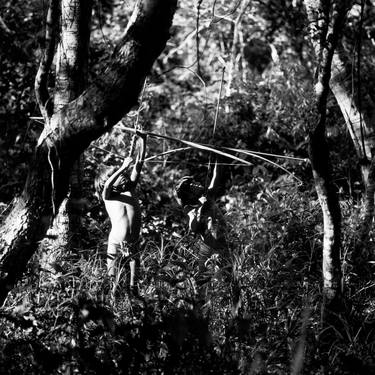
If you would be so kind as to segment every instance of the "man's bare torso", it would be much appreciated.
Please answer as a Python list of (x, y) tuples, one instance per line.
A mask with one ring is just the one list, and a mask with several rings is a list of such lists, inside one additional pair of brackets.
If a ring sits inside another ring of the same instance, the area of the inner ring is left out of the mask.
[(126, 191), (127, 192), (116, 193), (112, 193), (111, 199), (105, 200), (104, 203), (110, 219), (112, 227), (109, 236), (109, 240), (113, 243), (120, 244), (125, 241), (131, 243), (138, 240), (141, 227), (141, 215), (139, 202), (134, 192)]

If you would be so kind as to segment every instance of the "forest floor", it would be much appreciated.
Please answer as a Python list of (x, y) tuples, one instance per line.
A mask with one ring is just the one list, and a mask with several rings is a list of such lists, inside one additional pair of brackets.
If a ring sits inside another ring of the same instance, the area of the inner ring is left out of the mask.
[[(216, 253), (206, 262), (208, 281), (204, 304), (197, 296), (196, 278), (198, 273), (197, 239), (186, 232), (186, 222), (176, 204), (171, 200), (164, 204), (165, 212), (158, 217), (151, 209), (145, 216), (140, 254), (139, 295), (132, 295), (127, 288), (127, 263), (120, 267), (115, 294), (111, 293), (106, 271), (106, 240), (109, 224), (100, 202), (92, 199), (91, 208), (82, 218), (79, 245), (68, 254), (61, 254), (59, 262), (48, 271), (40, 268), (38, 253), (33, 259), (24, 278), (12, 292), (1, 311), (0, 356), (0, 374), (207, 374), (319, 374), (323, 361), (320, 349), (321, 264), (320, 203), (291, 183), (283, 179), (262, 190), (249, 185), (244, 189), (232, 189), (220, 202), (227, 221), (231, 256), (226, 265)], [(345, 278), (351, 280), (351, 290), (346, 290), (347, 302), (344, 313), (338, 317), (342, 329), (336, 331), (330, 344), (328, 357), (330, 374), (375, 374), (374, 353), (375, 309), (372, 290), (375, 285), (369, 280), (361, 279), (350, 271), (350, 265), (345, 264)], [(240, 301), (233, 305), (231, 296), (234, 286), (240, 289)], [(347, 244), (353, 222), (352, 218), (344, 223)], [(228, 268), (231, 273), (230, 281), (222, 275)], [(288, 192), (277, 184), (292, 184)], [(351, 212), (355, 203), (346, 202)], [(143, 203), (147, 194), (142, 194)], [(249, 195), (255, 189), (257, 194)]]

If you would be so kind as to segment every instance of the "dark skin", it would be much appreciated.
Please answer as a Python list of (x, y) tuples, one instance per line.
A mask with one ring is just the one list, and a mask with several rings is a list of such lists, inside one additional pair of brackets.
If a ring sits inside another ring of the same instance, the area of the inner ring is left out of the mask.
[[(128, 174), (133, 159), (129, 157), (125, 158), (123, 164), (113, 175), (109, 177), (104, 186), (102, 194), (106, 209), (111, 222), (111, 229), (108, 239), (108, 247), (107, 251), (108, 255), (107, 263), (108, 273), (112, 278), (116, 273), (116, 257), (118, 250), (124, 251), (127, 256), (132, 256), (132, 253), (138, 252), (138, 243), (141, 227), (141, 210), (136, 192), (136, 187), (139, 181), (146, 151), (145, 147), (146, 137), (145, 135), (138, 133), (140, 135), (137, 156), (130, 177)], [(136, 262), (133, 257), (130, 261), (130, 287), (134, 287), (136, 274)], [(129, 251), (130, 247), (131, 253)]]
[(200, 274), (197, 279), (197, 283), (199, 287), (198, 293), (203, 296), (206, 290), (203, 286), (207, 280), (204, 275), (206, 268), (206, 261), (215, 253), (219, 253), (223, 259), (227, 259), (228, 255), (228, 249), (226, 237), (226, 224), (222, 213), (216, 203), (219, 194), (220, 186), (219, 182), (218, 165), (216, 161), (209, 187), (206, 192), (204, 188), (190, 177), (184, 177), (177, 186), (176, 190), (178, 203), (182, 205), (189, 218), (189, 227), (192, 232), (199, 235), (203, 242), (199, 247), (199, 264)]
[[(199, 235), (203, 243), (199, 247), (199, 273), (196, 280), (198, 288), (198, 294), (200, 302), (205, 300), (207, 292), (206, 284), (209, 280), (205, 275), (205, 271), (207, 270), (206, 261), (215, 253), (219, 254), (223, 262), (223, 275), (227, 282), (231, 284), (230, 260), (227, 238), (226, 239), (227, 229), (225, 219), (219, 207), (217, 206), (216, 201), (221, 194), (220, 175), (217, 161), (215, 165), (209, 186), (205, 194), (203, 187), (194, 183), (191, 178), (190, 184), (184, 190), (179, 201), (183, 206), (189, 218), (189, 227), (192, 232)], [(231, 286), (232, 302), (235, 309), (238, 309), (240, 298), (240, 291), (236, 283)]]
[(218, 175), (218, 166), (216, 161), (210, 184), (205, 195), (199, 197), (191, 195), (190, 197), (190, 201), (199, 203), (198, 207), (193, 208), (188, 205), (184, 208), (188, 210), (189, 222), (189, 226), (192, 232), (200, 235), (205, 244), (214, 250), (220, 250), (226, 248), (225, 229), (225, 221), (223, 216), (215, 201), (218, 196), (218, 184), (219, 180)]

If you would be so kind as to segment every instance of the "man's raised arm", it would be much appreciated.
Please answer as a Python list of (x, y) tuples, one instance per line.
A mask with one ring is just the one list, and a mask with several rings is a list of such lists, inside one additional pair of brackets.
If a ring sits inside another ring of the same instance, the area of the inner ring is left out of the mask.
[(136, 160), (134, 165), (130, 179), (134, 184), (134, 188), (135, 187), (139, 180), (144, 161), (146, 153), (146, 143), (147, 135), (144, 134), (140, 132), (135, 133), (139, 136), (137, 149), (138, 149)]

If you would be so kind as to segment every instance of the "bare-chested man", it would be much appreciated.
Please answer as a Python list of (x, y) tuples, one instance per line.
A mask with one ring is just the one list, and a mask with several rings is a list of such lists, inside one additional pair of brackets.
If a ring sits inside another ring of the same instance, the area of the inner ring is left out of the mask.
[(175, 190), (178, 203), (183, 207), (189, 218), (189, 229), (194, 233), (200, 236), (201, 242), (199, 245), (199, 273), (197, 281), (198, 287), (209, 281), (203, 276), (206, 269), (206, 261), (215, 253), (219, 254), (224, 262), (228, 260), (228, 246), (226, 236), (227, 232), (226, 223), (223, 215), (216, 203), (218, 195), (218, 184), (217, 163), (215, 163), (213, 174), (210, 184), (206, 192), (203, 186), (196, 182), (189, 176), (182, 178), (177, 185)]
[(136, 192), (136, 186), (139, 180), (145, 156), (145, 149), (146, 135), (140, 134), (136, 160), (131, 173), (129, 171), (132, 158), (127, 157), (120, 168), (113, 173), (113, 169), (104, 173), (98, 178), (97, 187), (97, 191), (102, 190), (101, 195), (105, 204), (106, 209), (111, 222), (111, 228), (108, 239), (107, 256), (107, 263), (108, 275), (113, 278), (116, 274), (116, 260), (118, 251), (129, 258), (130, 272), (130, 289), (136, 292), (136, 271), (138, 259), (139, 247), (139, 239), (141, 227), (141, 210)]
[(233, 314), (236, 315), (241, 304), (241, 292), (239, 284), (232, 276), (232, 263), (227, 238), (227, 228), (225, 219), (216, 201), (220, 194), (220, 179), (218, 176), (218, 164), (216, 161), (210, 184), (206, 192), (202, 185), (194, 181), (193, 177), (187, 176), (181, 179), (177, 185), (175, 191), (178, 203), (183, 207), (189, 218), (189, 228), (192, 233), (199, 235), (200, 239), (197, 241), (198, 249), (198, 256), (199, 272), (196, 279), (198, 290), (198, 304), (205, 303), (207, 291), (207, 282), (211, 279), (207, 274), (207, 261), (214, 253), (220, 256), (220, 266), (224, 279), (230, 286)]

